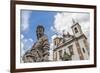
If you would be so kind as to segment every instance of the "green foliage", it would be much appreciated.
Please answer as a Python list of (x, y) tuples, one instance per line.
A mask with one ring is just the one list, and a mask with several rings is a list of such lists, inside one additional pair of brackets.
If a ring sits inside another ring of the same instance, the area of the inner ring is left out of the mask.
[(62, 60), (65, 61), (71, 60), (72, 55), (67, 54), (69, 53), (64, 52), (64, 54)]

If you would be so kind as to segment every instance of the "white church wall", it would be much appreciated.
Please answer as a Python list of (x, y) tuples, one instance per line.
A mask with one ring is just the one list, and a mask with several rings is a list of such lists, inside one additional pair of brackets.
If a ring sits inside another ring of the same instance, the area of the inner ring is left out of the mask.
[[(84, 43), (83, 40), (84, 42), (84, 38), (82, 38), (78, 40), (81, 50), (81, 51), (83, 55), (85, 60), (89, 59), (88, 52), (86, 49), (87, 48)], [(84, 53), (83, 51), (83, 47), (85, 51)]]
[(78, 52), (77, 47), (75, 43), (75, 40), (73, 43), (73, 47), (74, 55), (72, 56), (72, 60), (80, 60)]
[(70, 54), (68, 46), (73, 45), (73, 49), (74, 55), (72, 55), (72, 60), (80, 60), (79, 56), (75, 42), (72, 42), (72, 43), (62, 47), (58, 49), (56, 49), (58, 50), (54, 52), (54, 58), (56, 58), (56, 53), (57, 55), (57, 61), (61, 60), (59, 58), (59, 51), (62, 50), (62, 54), (63, 56), (65, 49), (67, 54), (68, 52), (69, 56)]

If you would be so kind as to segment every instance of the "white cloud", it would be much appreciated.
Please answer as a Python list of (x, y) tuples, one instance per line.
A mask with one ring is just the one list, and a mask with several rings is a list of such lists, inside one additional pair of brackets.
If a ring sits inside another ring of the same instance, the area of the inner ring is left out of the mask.
[(58, 36), (56, 34), (51, 37), (52, 40)]
[(57, 32), (61, 34), (62, 34), (63, 30), (67, 30), (66, 31), (70, 30), (69, 27), (70, 25), (71, 27), (72, 22), (71, 24), (72, 19), (69, 13), (57, 13), (55, 16), (54, 27)]
[(33, 42), (33, 39), (30, 38), (29, 41), (32, 42)]
[[(61, 12), (57, 13), (54, 17), (55, 21), (54, 19), (54, 27), (53, 25), (51, 30), (57, 30), (55, 31), (61, 34), (62, 34), (63, 30), (67, 33), (68, 32), (72, 34), (73, 34), (71, 28), (71, 27), (73, 24), (72, 19), (74, 19), (77, 23), (78, 21), (81, 26), (82, 30), (84, 33), (84, 34), (89, 35), (90, 30), (89, 32), (90, 22), (90, 17), (89, 13), (73, 13), (69, 12), (71, 13), (65, 12)], [(87, 36), (88, 38), (90, 37), (88, 36)]]
[(90, 40), (90, 23), (88, 22), (82, 22), (81, 25), (83, 25), (82, 28), (83, 32), (86, 36), (88, 39), (89, 42)]
[(21, 41), (21, 57), (27, 50), (31, 49), (32, 45), (34, 44), (32, 38), (28, 38), (28, 39), (23, 36), (23, 34), (21, 34), (21, 38), (22, 36)]
[(21, 33), (21, 39), (25, 38), (24, 37), (23, 33), (22, 35)]
[(23, 31), (27, 30), (29, 27), (29, 20), (31, 12), (32, 11), (22, 11), (22, 17), (21, 30)]
[(55, 28), (54, 28), (52, 25), (50, 29), (54, 32), (56, 32)]

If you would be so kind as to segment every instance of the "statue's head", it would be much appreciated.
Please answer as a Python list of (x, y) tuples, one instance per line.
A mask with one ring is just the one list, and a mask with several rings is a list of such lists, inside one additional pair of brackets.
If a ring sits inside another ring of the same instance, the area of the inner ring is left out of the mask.
[(44, 34), (44, 27), (42, 25), (38, 25), (36, 30), (37, 38), (37, 39), (41, 38)]

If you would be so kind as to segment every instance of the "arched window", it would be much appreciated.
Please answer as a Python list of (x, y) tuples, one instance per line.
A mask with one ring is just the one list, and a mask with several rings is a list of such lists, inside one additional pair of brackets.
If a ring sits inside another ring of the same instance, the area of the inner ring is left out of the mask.
[(74, 29), (76, 34), (78, 31), (76, 27)]
[(86, 49), (82, 48), (84, 53), (85, 53), (85, 50)]
[(70, 54), (70, 55), (74, 55), (73, 49), (73, 45), (69, 45), (71, 46), (68, 46)]
[(60, 50), (59, 53), (59, 59), (62, 59), (62, 50)]

